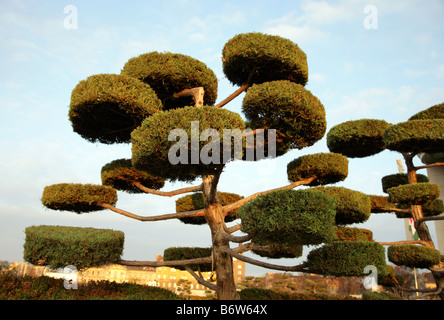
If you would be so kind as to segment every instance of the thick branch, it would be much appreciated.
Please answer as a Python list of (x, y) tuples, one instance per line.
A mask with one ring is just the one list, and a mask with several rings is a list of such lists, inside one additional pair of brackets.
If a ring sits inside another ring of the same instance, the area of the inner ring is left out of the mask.
[(204, 215), (204, 209), (177, 213), (161, 215), (155, 216), (145, 217), (134, 214), (115, 207), (109, 204), (101, 202), (95, 204), (127, 217), (141, 221), (145, 222), (146, 221), (159, 221), (173, 219), (202, 216)]
[(429, 243), (426, 241), (416, 240), (413, 240), (409, 241), (405, 241), (387, 242), (376, 242), (382, 245), (387, 245), (392, 246), (390, 245), (408, 244), (420, 244), (425, 246), (429, 246)]
[(185, 260), (163, 261), (137, 261), (119, 260), (118, 264), (126, 266), (152, 267), (164, 267), (162, 266), (170, 267), (185, 266), (197, 264), (204, 264), (213, 262), (211, 257), (207, 257), (205, 258), (200, 258)]
[(422, 166), (415, 167), (415, 170), (417, 170), (429, 168), (436, 167), (444, 166), (444, 163), (440, 162), (442, 163), (435, 163)]
[(265, 268), (278, 270), (287, 271), (297, 271), (302, 272), (307, 271), (303, 269), (306, 268), (306, 264), (303, 263), (303, 264), (295, 266), (284, 266), (272, 264), (264, 262), (244, 256), (231, 249), (227, 248), (226, 247), (225, 251), (228, 255), (229, 254), (239, 260)]
[(434, 217), (425, 217), (421, 218), (416, 221), (415, 222), (415, 228), (418, 229), (421, 223), (425, 222), (426, 221), (440, 220), (444, 220), (444, 216), (436, 216)]
[(146, 193), (151, 194), (168, 197), (172, 197), (178, 195), (186, 193), (201, 191), (202, 191), (202, 188), (203, 184), (199, 185), (200, 186), (195, 186), (183, 188), (172, 191), (167, 192), (165, 191), (160, 191), (148, 188), (144, 186), (139, 182), (137, 181), (133, 181), (132, 184), (141, 190)]
[(214, 107), (220, 108), (224, 106), (234, 99), (249, 88), (250, 87), (252, 83), (252, 79), (255, 72), (257, 68), (253, 68), (250, 73), (248, 77), (247, 82), (233, 93), (221, 102)]
[(185, 266), (185, 269), (195, 278), (198, 283), (212, 290), (217, 290), (217, 285), (211, 283), (205, 280), (201, 277), (196, 274), (189, 266)]
[(311, 184), (310, 183), (317, 178), (316, 177), (313, 177), (298, 181), (286, 186), (273, 189), (267, 191), (259, 192), (235, 202), (229, 205), (227, 205), (221, 208), (224, 210), (225, 214), (227, 214), (233, 210), (237, 209), (246, 203), (262, 195), (275, 191), (287, 189), (292, 189), (298, 186)]
[(236, 236), (229, 234), (225, 234), (224, 237), (229, 241), (237, 243), (242, 243), (251, 240), (252, 237), (250, 235), (240, 236)]

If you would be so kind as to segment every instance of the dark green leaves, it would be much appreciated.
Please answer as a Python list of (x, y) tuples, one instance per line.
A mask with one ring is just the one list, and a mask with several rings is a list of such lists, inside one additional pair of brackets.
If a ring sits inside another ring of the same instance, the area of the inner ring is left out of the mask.
[(117, 193), (115, 189), (110, 187), (101, 185), (79, 184), (74, 184), (62, 183), (45, 187), (43, 193), (41, 201), (43, 205), (50, 209), (64, 211), (71, 211), (79, 213), (103, 210), (105, 209), (96, 204), (97, 202), (101, 202), (113, 205), (117, 202)]
[(83, 228), (58, 226), (34, 226), (26, 228), (25, 232), (26, 236), (24, 248), (24, 259), (32, 264), (39, 265), (47, 265), (53, 268), (62, 268), (72, 264), (78, 269), (118, 262), (123, 251), (124, 239), (124, 235), (122, 232), (105, 229)]
[(389, 247), (387, 251), (389, 261), (390, 261), (397, 265), (401, 265), (413, 268), (430, 268), (431, 266), (439, 264), (440, 260), (440, 252), (434, 248), (423, 246), (417, 245), (405, 244), (403, 245), (394, 245)]
[(384, 131), (391, 125), (383, 120), (363, 119), (362, 120), (348, 121), (335, 126), (327, 133), (327, 145), (330, 151), (343, 154), (348, 157), (355, 158), (365, 157), (376, 154), (384, 150), (385, 148), (383, 140)]
[(217, 79), (213, 71), (207, 67), (204, 63), (191, 57), (182, 54), (151, 52), (136, 57), (129, 60), (123, 67), (122, 74), (136, 78), (146, 83), (151, 86), (164, 104), (164, 110), (169, 109), (194, 105), (192, 98), (176, 100), (172, 98), (173, 95), (185, 89), (190, 89), (196, 87), (204, 87), (205, 92), (204, 99), (204, 104), (211, 105), (215, 103), (217, 96)]
[(247, 203), (239, 209), (239, 215), (242, 221), (242, 231), (251, 235), (254, 242), (272, 242), (289, 245), (294, 245), (317, 244), (332, 241), (335, 235), (334, 229), (335, 209), (335, 201), (329, 196), (321, 192), (308, 190), (280, 190), (263, 195)]
[(312, 145), (324, 136), (326, 129), (326, 119), (325, 110), (321, 102), (309, 91), (305, 89), (302, 85), (288, 81), (274, 81), (252, 86), (248, 91), (243, 101), (242, 109), (252, 129), (260, 128), (263, 129), (275, 129), (276, 133), (278, 148), (281, 144), (291, 149), (301, 149)]
[(69, 112), (69, 118), (72, 123), (73, 130), (89, 141), (94, 142), (99, 142), (107, 144), (120, 143), (126, 143), (130, 142), (130, 133), (134, 129), (148, 116), (161, 110), (162, 106), (161, 102), (153, 90), (146, 84), (136, 79), (127, 76), (110, 74), (94, 75), (80, 82), (72, 92), (71, 101)]
[(308, 68), (306, 55), (296, 44), (289, 40), (278, 36), (268, 35), (261, 33), (246, 33), (237, 35), (228, 41), (225, 45), (222, 52), (223, 58), (223, 70), (228, 79), (234, 84), (241, 86), (246, 83), (250, 73), (254, 68), (255, 70), (252, 80), (253, 83), (260, 83), (277, 80), (287, 80), (304, 85), (308, 82)]

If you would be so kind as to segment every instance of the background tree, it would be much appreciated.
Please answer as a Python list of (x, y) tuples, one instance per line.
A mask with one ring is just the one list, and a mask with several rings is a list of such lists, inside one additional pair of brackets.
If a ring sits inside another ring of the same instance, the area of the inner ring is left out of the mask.
[[(425, 221), (444, 219), (442, 216), (436, 216), (444, 211), (443, 201), (438, 199), (440, 192), (439, 185), (431, 184), (425, 175), (417, 174), (418, 170), (444, 165), (441, 161), (444, 148), (444, 103), (428, 108), (412, 116), (408, 121), (396, 124), (390, 124), (382, 120), (366, 119), (345, 122), (335, 126), (327, 133), (327, 144), (330, 151), (340, 153), (352, 158), (360, 158), (370, 156), (386, 150), (398, 152), (403, 156), (407, 170), (405, 174), (400, 173), (382, 177), (382, 190), (389, 196), (372, 196), (372, 213), (394, 212), (398, 218), (409, 218), (413, 219), (414, 224), (412, 229), (417, 231), (418, 236), (411, 241), (403, 241), (396, 243), (383, 243), (389, 245), (387, 252), (389, 260), (396, 265), (414, 268), (426, 268), (431, 270), (437, 285), (435, 292), (425, 294), (440, 294), (443, 299), (442, 289), (444, 285), (444, 270), (439, 251), (436, 250)], [(414, 164), (415, 156), (426, 164), (418, 166)]]
[[(218, 182), (226, 163), (233, 160), (258, 161), (266, 157), (281, 156), (293, 150), (312, 146), (324, 136), (327, 128), (325, 110), (320, 100), (304, 87), (308, 80), (307, 56), (296, 44), (287, 39), (260, 33), (237, 34), (225, 44), (222, 53), (223, 70), (228, 80), (240, 88), (216, 105), (217, 81), (214, 73), (201, 62), (180, 54), (153, 52), (130, 59), (119, 74), (94, 75), (80, 82), (72, 92), (69, 115), (74, 131), (90, 142), (112, 143), (131, 143), (132, 159), (118, 159), (102, 167), (102, 185), (58, 184), (45, 187), (41, 202), (50, 209), (83, 213), (107, 209), (139, 221), (178, 219), (185, 223), (209, 225), (212, 242), (212, 248), (168, 248), (164, 254), (164, 261), (126, 261), (119, 259), (123, 249), (123, 234), (110, 230), (89, 230), (42, 226), (28, 228), (26, 232), (25, 259), (31, 263), (55, 266), (72, 264), (80, 268), (94, 264), (115, 263), (132, 266), (169, 266), (188, 270), (198, 282), (216, 291), (218, 299), (238, 299), (233, 274), (233, 257), (260, 266), (277, 270), (315, 273), (332, 276), (365, 276), (366, 266), (373, 265), (381, 277), (387, 274), (384, 246), (373, 241), (370, 231), (346, 226), (366, 221), (371, 213), (371, 198), (360, 192), (340, 187), (327, 186), (344, 180), (348, 173), (348, 158), (338, 152), (313, 154), (296, 158), (287, 165), (288, 185), (243, 197), (218, 191)], [(192, 193), (176, 201), (177, 213), (143, 216), (117, 208), (117, 190), (132, 193), (146, 193), (169, 197)], [(301, 257), (303, 248), (318, 247), (310, 251), (305, 262), (291, 267), (266, 262), (241, 255), (250, 250), (260, 257), (277, 258)], [(246, 91), (242, 106), (246, 120), (222, 107)], [(171, 191), (160, 191), (166, 181), (200, 182), (193, 186)], [(216, 285), (202, 278), (200, 271), (215, 270)], [(238, 218), (241, 222), (229, 228), (226, 223)], [(224, 135), (227, 129), (241, 134), (230, 136)], [(300, 190), (292, 190), (300, 186), (308, 187)], [(231, 243), (237, 244), (235, 250), (230, 247)]]

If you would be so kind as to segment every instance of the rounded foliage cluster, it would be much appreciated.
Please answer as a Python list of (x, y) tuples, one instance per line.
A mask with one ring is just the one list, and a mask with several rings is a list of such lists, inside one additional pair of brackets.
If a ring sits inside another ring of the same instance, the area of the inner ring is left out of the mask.
[[(385, 176), (381, 179), (383, 192), (387, 193), (387, 190), (391, 188), (396, 187), (400, 185), (406, 185), (410, 183), (407, 174), (391, 174), (393, 175), (389, 175)], [(416, 174), (417, 180), (418, 183), (429, 182), (429, 180), (427, 176), (420, 174)]]
[(433, 248), (429, 247), (410, 244), (404, 244), (400, 245), (393, 245), (388, 248), (387, 252), (388, 260), (397, 265), (401, 265), (413, 268), (428, 268), (434, 265), (439, 264), (440, 260), (440, 252)]
[(412, 116), (409, 120), (414, 120), (435, 119), (444, 119), (444, 103), (441, 103), (428, 108), (428, 109), (422, 111)]
[(162, 188), (164, 185), (164, 179), (153, 176), (143, 171), (134, 169), (131, 162), (131, 159), (119, 159), (111, 162), (102, 167), (101, 174), (102, 184), (108, 186), (109, 186), (121, 191), (126, 191), (130, 193), (143, 193), (138, 187), (134, 186), (132, 182), (139, 182), (146, 187), (157, 190)]
[(62, 183), (44, 187), (43, 194), (41, 200), (44, 206), (50, 209), (64, 211), (70, 211), (78, 213), (104, 210), (104, 208), (96, 204), (100, 202), (113, 205), (117, 202), (117, 192), (114, 188), (102, 185), (80, 184), (74, 184)]
[(373, 241), (373, 235), (372, 231), (365, 229), (359, 228), (341, 227), (337, 226), (335, 230), (336, 230), (336, 234), (335, 241)]
[(304, 85), (308, 82), (308, 67), (306, 54), (294, 43), (287, 39), (277, 36), (260, 33), (250, 33), (238, 34), (227, 42), (224, 47), (222, 52), (223, 60), (223, 70), (229, 81), (235, 85), (243, 86), (246, 83), (252, 70), (255, 70), (252, 79), (252, 83), (260, 83), (277, 80), (287, 80)]
[(332, 184), (344, 180), (348, 174), (348, 160), (344, 155), (333, 153), (319, 153), (315, 154), (307, 155), (298, 158), (290, 162), (287, 166), (287, 174), (289, 181), (294, 182), (313, 177), (317, 177), (308, 185), (313, 186)]
[(307, 257), (307, 264), (309, 272), (330, 276), (355, 276), (359, 277), (366, 276), (364, 271), (367, 266), (372, 265), (376, 267), (379, 275), (384, 275), (388, 273), (386, 266), (385, 255), (385, 250), (383, 246), (375, 242), (367, 241), (340, 241), (332, 243), (311, 251)]
[[(229, 141), (224, 141), (224, 130), (233, 130), (237, 129), (241, 131), (245, 129), (245, 124), (239, 114), (223, 109), (207, 106), (200, 107), (186, 107), (178, 109), (160, 112), (146, 119), (139, 128), (132, 132), (132, 164), (137, 169), (146, 171), (153, 175), (162, 177), (169, 180), (192, 181), (197, 177), (206, 174), (213, 174), (223, 166), (225, 153), (228, 149), (228, 161), (234, 157), (232, 153), (235, 142), (230, 137)], [(208, 149), (209, 139), (212, 146), (216, 144), (219, 157), (209, 163), (202, 162), (202, 154), (207, 155), (213, 151)], [(202, 132), (212, 128), (211, 132), (217, 133), (217, 137), (203, 138)], [(212, 139), (218, 139), (220, 143), (213, 143)]]
[(303, 87), (302, 85), (288, 81), (274, 81), (261, 84), (253, 85), (247, 92), (243, 101), (242, 109), (251, 128), (272, 129), (276, 129), (277, 143), (278, 149), (292, 149), (296, 148), (300, 149), (312, 145), (323, 137), (326, 131), (326, 117), (324, 107), (317, 97)]
[[(205, 207), (205, 195), (201, 192), (197, 192), (192, 194), (184, 196), (176, 200), (176, 212), (183, 212), (204, 209)], [(239, 195), (232, 193), (218, 192), (217, 195), (222, 206), (228, 205), (242, 199), (243, 197)], [(182, 222), (186, 224), (190, 224), (199, 225), (206, 224), (206, 220), (205, 217), (198, 216), (200, 217), (188, 217), (178, 219)], [(230, 212), (225, 218), (225, 222), (230, 222), (238, 218), (238, 211), (237, 209)]]
[(78, 84), (72, 92), (69, 110), (69, 118), (72, 123), (73, 130), (87, 140), (93, 142), (99, 142), (107, 144), (120, 143), (126, 143), (130, 142), (130, 132), (142, 123), (145, 118), (161, 110), (162, 106), (161, 102), (150, 86), (134, 78), (122, 75), (108, 74), (97, 74), (89, 77)]
[[(262, 241), (256, 242), (254, 243), (260, 247), (256, 247), (251, 251), (255, 254), (264, 257), (272, 259), (291, 258), (297, 258), (302, 256), (303, 250), (303, 245), (289, 245), (285, 244), (266, 241)], [(262, 249), (260, 246), (267, 246)]]
[(61, 268), (72, 265), (79, 269), (119, 262), (123, 250), (124, 242), (124, 236), (123, 232), (105, 229), (83, 228), (59, 226), (32, 226), (25, 229), (26, 235), (24, 249), (24, 259), (32, 264), (39, 265), (47, 265), (53, 268)]
[(280, 244), (293, 245), (318, 244), (332, 241), (334, 237), (335, 201), (330, 197), (324, 193), (310, 190), (278, 190), (258, 197), (244, 205), (239, 210), (239, 215), (242, 221), (242, 231), (250, 235), (255, 243), (268, 242), (272, 242)]
[(383, 120), (365, 119), (360, 119), (362, 120), (348, 121), (335, 126), (327, 133), (327, 145), (330, 151), (340, 153), (352, 158), (357, 158), (370, 156), (379, 153), (385, 149), (383, 138), (383, 134), (390, 124)]
[[(212, 248), (188, 247), (171, 247), (173, 248), (168, 248), (164, 250), (164, 261), (178, 261), (210, 257), (212, 254)], [(187, 265), (194, 271), (200, 270), (201, 272), (205, 272), (212, 271), (212, 263), (207, 263), (205, 264), (193, 264)], [(175, 266), (176, 269), (184, 270), (186, 268), (183, 266)]]
[(371, 213), (385, 213), (390, 212), (397, 208), (395, 204), (390, 202), (388, 196), (370, 195), (369, 196), (371, 203)]
[(384, 142), (387, 148), (393, 151), (411, 153), (431, 153), (442, 152), (444, 149), (444, 119), (427, 119), (423, 120), (412, 120), (393, 125), (386, 130), (383, 137), (384, 138)]
[(412, 205), (419, 205), (427, 203), (435, 200), (439, 197), (440, 193), (440, 189), (439, 185), (424, 182), (415, 184), (402, 185), (388, 189), (387, 191), (389, 194), (389, 201), (393, 203), (407, 204)]
[(167, 52), (163, 53), (155, 52), (150, 52), (128, 60), (122, 69), (121, 73), (138, 79), (152, 87), (164, 104), (165, 109), (194, 105), (193, 101), (189, 99), (180, 99), (176, 102), (171, 96), (185, 89), (189, 89), (197, 87), (204, 87), (205, 92), (204, 99), (204, 104), (211, 105), (215, 103), (217, 96), (217, 79), (213, 71), (202, 62), (186, 55)]
[(342, 187), (316, 187), (314, 190), (322, 191), (334, 199), (336, 203), (336, 216), (335, 220), (337, 225), (344, 225), (364, 222), (368, 220), (371, 214), (371, 202), (369, 196), (360, 192)]

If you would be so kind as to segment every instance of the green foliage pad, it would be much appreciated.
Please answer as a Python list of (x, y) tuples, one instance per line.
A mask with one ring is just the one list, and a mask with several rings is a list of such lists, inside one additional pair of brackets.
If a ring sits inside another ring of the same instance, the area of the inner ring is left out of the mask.
[[(210, 257), (212, 253), (212, 248), (188, 247), (173, 247), (164, 250), (164, 261), (177, 261), (204, 258)], [(207, 263), (209, 264), (205, 264), (187, 265), (194, 271), (198, 271), (205, 272), (212, 271), (212, 263)], [(176, 266), (175, 269), (185, 270), (185, 267), (181, 266)]]
[(170, 99), (173, 95), (185, 89), (189, 89), (203, 86), (205, 91), (204, 100), (204, 104), (211, 105), (215, 103), (217, 96), (217, 79), (213, 71), (202, 62), (186, 55), (167, 52), (163, 53), (155, 52), (150, 52), (130, 59), (124, 66), (121, 73), (138, 79), (148, 84), (152, 87), (164, 104), (164, 109), (168, 109), (193, 105), (195, 104), (191, 98), (175, 101)]
[(361, 158), (377, 154), (385, 149), (383, 138), (383, 134), (390, 124), (383, 120), (365, 119), (360, 119), (362, 120), (348, 121), (335, 126), (327, 133), (327, 145), (330, 151), (340, 153), (352, 158)]
[(239, 211), (239, 215), (242, 221), (242, 231), (252, 236), (255, 243), (269, 242), (274, 242), (279, 244), (294, 245), (316, 244), (329, 242), (332, 241), (335, 235), (334, 225), (335, 213), (335, 201), (329, 196), (322, 192), (307, 190), (279, 190), (260, 196), (241, 207)]
[(319, 99), (301, 85), (287, 81), (274, 81), (261, 84), (253, 85), (247, 92), (243, 101), (242, 109), (252, 129), (275, 129), (276, 131), (278, 150), (280, 145), (287, 145), (291, 149), (301, 149), (312, 145), (323, 137), (326, 131), (326, 120), (325, 109)]
[(389, 261), (390, 261), (397, 265), (402, 265), (413, 268), (428, 268), (434, 265), (439, 264), (440, 258), (440, 252), (433, 248), (429, 247), (410, 244), (403, 244), (401, 245), (394, 245), (389, 247), (387, 253)]
[(72, 92), (69, 110), (69, 118), (72, 123), (73, 130), (87, 140), (91, 142), (99, 142), (107, 144), (120, 143), (126, 143), (130, 142), (130, 135), (131, 131), (141, 124), (144, 119), (162, 108), (161, 102), (150, 86), (136, 79), (127, 76), (110, 74), (97, 74), (89, 77), (85, 80), (79, 82)]
[(132, 184), (132, 182), (139, 182), (146, 187), (157, 190), (162, 188), (164, 185), (164, 179), (153, 176), (143, 171), (134, 169), (132, 166), (131, 159), (120, 159), (111, 162), (102, 167), (101, 174), (102, 184), (112, 187), (118, 190), (125, 191), (131, 193), (140, 193), (144, 192)]
[(287, 80), (304, 85), (308, 82), (308, 67), (306, 54), (294, 43), (287, 39), (277, 36), (260, 33), (246, 33), (237, 35), (228, 41), (225, 45), (222, 52), (223, 60), (223, 71), (231, 83), (241, 86), (245, 84), (252, 70), (256, 69), (252, 79), (252, 83), (260, 83), (277, 80)]
[(388, 272), (386, 267), (385, 254), (385, 250), (383, 246), (375, 242), (367, 241), (339, 241), (328, 244), (318, 249), (313, 250), (308, 254), (307, 259), (308, 268), (310, 272), (330, 276), (365, 276), (364, 272), (365, 266), (372, 265), (376, 267), (379, 275), (386, 275)]
[(290, 162), (287, 166), (287, 174), (289, 181), (294, 182), (313, 177), (317, 177), (314, 181), (310, 183), (310, 186), (314, 186), (337, 183), (337, 182), (342, 181), (348, 176), (348, 160), (344, 155), (333, 153), (319, 153), (317, 154), (305, 155)]
[(104, 210), (104, 208), (97, 205), (97, 202), (101, 202), (113, 205), (117, 202), (117, 191), (113, 188), (101, 185), (81, 184), (74, 184), (62, 183), (45, 187), (43, 193), (41, 201), (43, 205), (52, 210), (69, 211), (80, 213)]
[(395, 203), (418, 205), (424, 204), (435, 200), (439, 197), (440, 191), (439, 185), (424, 182), (422, 183), (402, 185), (388, 189), (389, 197), (390, 202)]
[(78, 269), (118, 262), (123, 251), (124, 241), (124, 236), (123, 232), (104, 229), (84, 228), (57, 226), (32, 226), (25, 229), (26, 236), (24, 248), (24, 259), (34, 265), (47, 265), (51, 268), (62, 268), (72, 264)]

